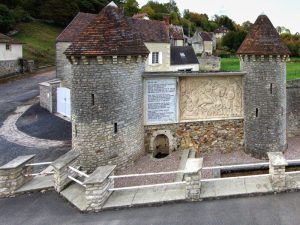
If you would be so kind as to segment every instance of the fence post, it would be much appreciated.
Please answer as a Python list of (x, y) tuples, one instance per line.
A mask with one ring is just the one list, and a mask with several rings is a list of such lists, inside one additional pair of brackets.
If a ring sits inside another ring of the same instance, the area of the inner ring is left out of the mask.
[(69, 165), (75, 168), (78, 166), (78, 161), (79, 153), (71, 150), (62, 156), (52, 163), (52, 166), (54, 170), (54, 187), (57, 192), (61, 192), (67, 184), (71, 182), (71, 180), (67, 177), (70, 176), (76, 177), (77, 173), (69, 169)]
[(112, 192), (108, 190), (114, 187), (114, 180), (110, 178), (108, 178), (112, 175), (114, 175), (114, 171), (116, 167), (115, 165), (108, 165), (106, 166), (99, 167), (85, 180), (84, 184), (86, 185), (86, 190), (85, 195), (86, 193), (87, 210), (90, 211), (98, 211), (102, 208), (106, 201), (112, 193)]
[(201, 182), (201, 171), (203, 163), (203, 158), (189, 158), (186, 163), (184, 179), (186, 182), (186, 198), (192, 201), (200, 200)]
[(33, 170), (33, 166), (26, 166), (26, 164), (34, 163), (34, 159), (35, 155), (29, 155), (27, 156), (20, 156), (16, 158), (4, 165), (0, 167), (0, 197), (7, 197), (13, 195), (14, 195), (15, 191), (28, 182), (33, 178), (30, 176), (24, 176), (27, 174), (31, 174)]
[(269, 164), (269, 172), (271, 175), (271, 181), (273, 189), (277, 192), (284, 191), (286, 188), (286, 179), (285, 168), (288, 164), (282, 152), (268, 152)]

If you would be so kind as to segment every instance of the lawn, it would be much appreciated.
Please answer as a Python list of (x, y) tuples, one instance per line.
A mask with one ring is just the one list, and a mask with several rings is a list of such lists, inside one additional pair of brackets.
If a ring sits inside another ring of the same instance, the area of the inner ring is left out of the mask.
[[(291, 80), (300, 78), (300, 59), (298, 58), (291, 58), (291, 61), (287, 63), (287, 80)], [(238, 71), (240, 70), (239, 59), (236, 57), (232, 57), (234, 58), (222, 58), (221, 63), (221, 71)]]
[(55, 65), (55, 42), (56, 38), (60, 33), (63, 29), (51, 25), (36, 21), (28, 23), (23, 23), (19, 24), (17, 28), (20, 32), (12, 37), (24, 43), (23, 48), (23, 53), (24, 59), (33, 59), (38, 67), (49, 65)]

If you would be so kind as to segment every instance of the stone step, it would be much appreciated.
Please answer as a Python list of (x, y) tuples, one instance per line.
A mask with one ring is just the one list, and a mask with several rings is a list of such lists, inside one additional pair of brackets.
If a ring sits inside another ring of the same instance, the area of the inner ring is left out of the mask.
[(44, 190), (48, 190), (54, 188), (54, 184), (53, 175), (48, 175), (50, 176), (37, 176), (17, 190), (16, 193), (19, 194), (23, 193), (39, 191)]
[(85, 197), (85, 187), (82, 186), (74, 182), (75, 183), (72, 183), (65, 189), (61, 192), (60, 193), (62, 196), (77, 208), (81, 211), (85, 211), (87, 207), (87, 205)]

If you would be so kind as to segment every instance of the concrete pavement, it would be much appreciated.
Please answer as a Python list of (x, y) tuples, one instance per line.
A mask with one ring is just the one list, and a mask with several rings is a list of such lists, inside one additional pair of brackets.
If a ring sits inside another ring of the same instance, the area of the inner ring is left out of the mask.
[(269, 195), (247, 198), (248, 197), (189, 203), (180, 203), (155, 207), (148, 207), (136, 208), (118, 211), (105, 211), (100, 213), (88, 214), (79, 213), (75, 208), (68, 204), (54, 192), (48, 192), (44, 193), (36, 193), (31, 195), (19, 196), (15, 198), (0, 199), (0, 220), (3, 225), (83, 225), (144, 225), (191, 225), (195, 224), (212, 225), (298, 225), (300, 220), (300, 193), (285, 193), (278, 195)]

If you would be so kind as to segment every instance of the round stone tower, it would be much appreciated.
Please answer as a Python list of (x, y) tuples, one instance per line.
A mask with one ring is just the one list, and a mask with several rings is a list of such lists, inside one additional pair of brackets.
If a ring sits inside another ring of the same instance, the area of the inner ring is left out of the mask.
[(257, 19), (251, 30), (239, 49), (238, 54), (240, 58), (241, 71), (248, 72), (244, 79), (244, 113), (245, 151), (255, 157), (264, 158), (267, 156), (267, 152), (281, 152), (285, 151), (287, 147), (286, 126), (286, 62), (288, 58), (289, 51), (281, 39), (279, 35), (267, 16), (261, 14)]
[(72, 64), (73, 70), (71, 99), (72, 111), (72, 148), (80, 153), (80, 163), (82, 167), (90, 171), (94, 170), (97, 166), (109, 164), (114, 164), (120, 167), (126, 165), (129, 161), (133, 161), (144, 152), (143, 100), (143, 88), (142, 75), (144, 71), (145, 59), (149, 52), (138, 34), (134, 32), (129, 20), (123, 15), (122, 10), (118, 9), (116, 5), (110, 3), (94, 19), (65, 52)]

